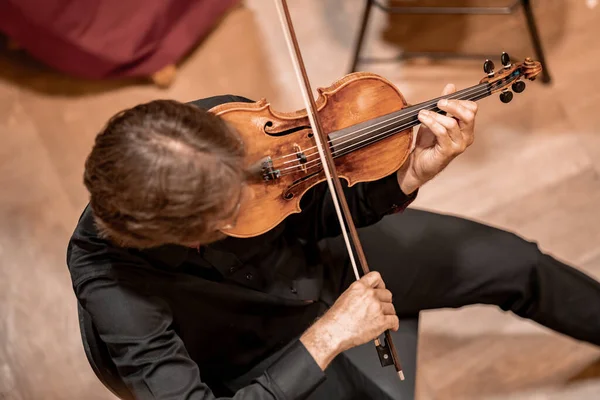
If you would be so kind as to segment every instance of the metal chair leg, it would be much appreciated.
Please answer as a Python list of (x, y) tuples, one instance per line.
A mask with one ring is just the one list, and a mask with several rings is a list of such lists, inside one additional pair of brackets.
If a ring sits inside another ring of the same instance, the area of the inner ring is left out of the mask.
[[(354, 54), (350, 70), (349, 72), (355, 72), (361, 59), (360, 55), (369, 18), (372, 6), (376, 6), (386, 12), (405, 14), (480, 14), (511, 14), (520, 2), (525, 14), (528, 28), (536, 55), (543, 68), (541, 79), (542, 83), (549, 83), (551, 79), (545, 57), (538, 30), (531, 6), (530, 0), (517, 0), (508, 7), (498, 7), (494, 8), (486, 7), (449, 7), (436, 9), (432, 7), (388, 7), (381, 4), (376, 0), (366, 0), (360, 31), (355, 45)], [(445, 58), (452, 58), (447, 54), (438, 54), (433, 56)], [(405, 54), (400, 59), (407, 58), (410, 54)]]
[(526, 18), (532, 41), (537, 57), (543, 68), (541, 80), (545, 83), (549, 83), (551, 79), (545, 57), (535, 20), (531, 6), (530, 0), (521, 0), (522, 5)]
[(349, 73), (355, 72), (358, 64), (360, 60), (360, 54), (362, 47), (367, 26), (370, 15), (371, 9), (373, 5), (373, 0), (366, 0), (364, 9), (362, 22), (358, 37), (355, 45), (355, 49), (353, 59)]

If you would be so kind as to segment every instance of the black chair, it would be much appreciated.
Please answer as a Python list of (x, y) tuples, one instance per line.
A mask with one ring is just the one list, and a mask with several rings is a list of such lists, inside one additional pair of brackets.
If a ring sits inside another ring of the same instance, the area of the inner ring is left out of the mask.
[[(523, 7), (526, 18), (528, 28), (537, 58), (543, 67), (541, 78), (542, 82), (549, 83), (551, 80), (539, 34), (530, 2), (530, 0), (515, 0), (510, 6), (500, 7), (444, 7), (422, 6), (412, 6), (390, 7), (381, 4), (379, 0), (366, 0), (361, 26), (358, 37), (356, 41), (350, 72), (355, 72), (359, 63), (374, 62), (377, 60), (370, 60), (359, 57), (363, 46), (364, 38), (371, 11), (374, 6), (385, 12), (397, 14), (451, 14), (460, 15), (477, 14), (481, 15), (508, 14), (512, 14), (519, 6)], [(444, 58), (460, 57), (458, 58), (473, 57), (473, 55), (463, 55), (456, 53), (416, 52), (406, 52), (394, 60), (416, 57)]]

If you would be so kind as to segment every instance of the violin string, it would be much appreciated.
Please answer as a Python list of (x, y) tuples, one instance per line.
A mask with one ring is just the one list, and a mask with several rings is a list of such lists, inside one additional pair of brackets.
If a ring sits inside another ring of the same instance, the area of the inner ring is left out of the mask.
[[(292, 166), (284, 168), (279, 169), (280, 172), (289, 170), (302, 169), (310, 164), (321, 161), (317, 158), (306, 162), (301, 163), (296, 159), (289, 161), (284, 162), (283, 164), (294, 163), (299, 163)], [(408, 117), (403, 120), (409, 119), (411, 121), (407, 124), (409, 125), (405, 124), (400, 126), (396, 128), (393, 128), (395, 132), (406, 129), (411, 126), (414, 121), (414, 117)], [(335, 144), (336, 148), (340, 145), (359, 138), (363, 136), (368, 135), (376, 131), (377, 129), (370, 130), (371, 131), (350, 139)], [(380, 135), (375, 135), (354, 144), (354, 145), (359, 144), (366, 142), (370, 142), (372, 138), (376, 138)], [(486, 94), (482, 97), (486, 97), (487, 89), (478, 92), (477, 95), (478, 99), (481, 93)], [(357, 130), (350, 134), (344, 135), (337, 140), (342, 139), (347, 136), (352, 136), (355, 132), (359, 132), (361, 130)], [(307, 159), (319, 153), (315, 152), (304, 156)], [(386, 124), (383, 128), (390, 126), (395, 124)], [(330, 143), (333, 143), (335, 140), (331, 140)], [(310, 148), (306, 149), (310, 151)], [(473, 94), (468, 95), (472, 96)], [(386, 131), (384, 134), (388, 132)]]
[[(372, 134), (381, 129), (389, 127), (395, 125), (395, 123), (390, 123), (392, 124), (387, 124), (379, 128), (370, 130), (358, 136), (353, 135), (358, 132), (364, 131), (372, 127), (362, 128), (349, 134), (343, 136), (338, 139), (330, 141), (336, 148), (343, 144), (360, 138)], [(414, 113), (409, 117), (405, 118), (401, 121), (399, 121), (404, 123), (399, 128), (407, 127), (406, 121), (408, 120), (410, 125), (410, 123), (418, 121), (417, 117), (419, 112), (418, 111)], [(467, 98), (473, 98), (474, 94), (478, 96), (482, 93), (487, 93), (487, 88), (485, 90), (478, 92), (470, 94)], [(354, 136), (352, 137), (338, 143), (334, 143), (338, 140), (348, 136)], [(398, 128), (393, 127), (394, 131), (400, 130), (404, 130)], [(387, 120), (383, 122), (388, 122)], [(311, 153), (312, 155), (316, 153)]]
[[(442, 97), (421, 103), (421, 107), (414, 110), (406, 114), (402, 114), (397, 116), (357, 130), (330, 141), (331, 144), (336, 144), (335, 141), (343, 139), (347, 136), (352, 136), (359, 132), (371, 129), (379, 125), (391, 122), (393, 125), (396, 121), (414, 117), (416, 115), (422, 110), (432, 106), (438, 102), (442, 98), (463, 100), (468, 98), (473, 95), (477, 95), (481, 90), (486, 91), (489, 89), (489, 84), (483, 88), (478, 85), (452, 94), (447, 97), (442, 96)], [(291, 153), (289, 154), (272, 159), (274, 161), (284, 158), (292, 157), (297, 155), (297, 153)], [(306, 151), (312, 150), (318, 147), (314, 146), (303, 150)], [(294, 160), (283, 162), (286, 163), (293, 162), (297, 160)], [(368, 134), (375, 130), (372, 130), (367, 133)], [(337, 145), (344, 143), (342, 141), (341, 143), (337, 143)], [(464, 98), (460, 96), (465, 95)], [(389, 124), (383, 127), (391, 125)]]
[[(421, 103), (421, 107), (413, 110), (406, 114), (402, 114), (366, 127), (358, 129), (340, 137), (329, 141), (332, 145), (336, 140), (341, 140), (348, 136), (352, 136), (359, 132), (371, 129), (379, 125), (390, 122), (393, 124), (400, 119), (411, 118), (418, 114), (422, 110), (430, 107), (438, 103), (436, 102), (445, 97), (443, 95), (442, 97)], [(469, 98), (471, 90), (476, 92), (482, 88), (477, 86), (454, 93), (444, 98), (463, 100)], [(292, 157), (297, 155), (297, 153), (291, 153), (289, 154), (272, 159), (274, 161), (284, 158)], [(307, 151), (317, 148), (314, 146), (303, 150)], [(294, 162), (297, 160), (291, 160), (289, 161), (285, 161), (284, 164)], [(469, 94), (465, 97), (460, 97), (464, 94)], [(375, 130), (373, 130), (366, 133), (368, 134)], [(344, 142), (334, 144), (343, 144)], [(459, 97), (452, 97), (456, 95)]]
[[(373, 142), (369, 139), (380, 138), (380, 140), (393, 136), (399, 131), (406, 129), (412, 125), (414, 122), (410, 122), (398, 128), (394, 128), (385, 131), (368, 139), (362, 141), (348, 146), (337, 152), (333, 157), (338, 157), (349, 153), (358, 149), (366, 146)], [(317, 159), (310, 162), (285, 168), (278, 171), (293, 170), (279, 175), (280, 176), (284, 176), (289, 175), (294, 173), (298, 170), (309, 169), (321, 166), (320, 159)], [(487, 93), (482, 93), (473, 99), (478, 100), (487, 96)], [(307, 166), (310, 163), (314, 165)]]
[[(365, 144), (359, 146), (358, 148), (364, 147), (372, 143), (372, 141), (367, 139), (362, 141), (359, 143), (352, 144), (341, 150), (336, 153), (336, 157), (342, 156), (356, 150), (356, 146), (363, 143)], [(381, 134), (373, 136), (376, 138), (382, 137), (378, 140), (386, 139), (385, 138), (393, 136), (398, 132), (398, 129), (394, 128), (388, 130)], [(487, 96), (486, 94), (482, 94), (474, 99), (478, 100)], [(404, 125), (410, 128), (411, 123)], [(411, 126), (414, 126), (420, 123), (419, 121)], [(406, 128), (402, 128), (401, 130), (408, 129)]]
[[(392, 125), (397, 122), (401, 122), (407, 119), (411, 119), (418, 115), (418, 113), (422, 110), (437, 104), (437, 100), (433, 100), (426, 103), (421, 107), (414, 110), (404, 115), (400, 115), (391, 119), (379, 122), (370, 126), (358, 129), (340, 137), (330, 141), (330, 143), (337, 146), (357, 137), (355, 137), (339, 143), (335, 143), (335, 142), (348, 136), (353, 136), (357, 133), (364, 131), (368, 131), (365, 134), (357, 136), (360, 137), (372, 133), (377, 129), (371, 129), (380, 125), (389, 123), (380, 128), (384, 128)], [(462, 97), (449, 97), (449, 99), (455, 99), (462, 100), (469, 98), (473, 95), (477, 95), (481, 92), (482, 88), (478, 88), (467, 92), (460, 93), (468, 96)], [(305, 151), (311, 150), (313, 148), (307, 148)], [(487, 91), (487, 87), (482, 90)]]
[[(310, 164), (320, 161), (321, 159), (317, 158), (307, 162), (284, 168), (278, 170), (281, 172), (294, 169), (302, 169)], [(377, 138), (390, 132), (389, 130), (377, 135), (371, 136), (359, 142), (341, 149), (338, 151), (345, 151), (354, 146), (366, 142), (371, 142), (371, 139)], [(414, 120), (414, 117), (410, 117), (403, 120), (410, 120), (409, 122), (397, 127), (392, 128), (392, 132), (397, 132), (408, 128), (414, 122), (418, 122)], [(346, 143), (350, 141), (370, 134), (377, 130), (372, 130), (372, 131), (347, 140), (340, 142), (335, 145), (339, 147), (340, 144)], [(481, 90), (477, 94), (477, 99), (481, 98), (486, 97), (487, 93), (487, 89)], [(306, 155), (307, 159), (317, 154), (319, 154), (317, 152)], [(394, 124), (389, 124), (383, 127), (384, 128)], [(342, 138), (353, 134), (349, 134), (341, 137)], [(297, 159), (291, 162), (299, 162)], [(335, 141), (330, 141), (331, 144)], [(285, 164), (290, 162), (284, 162)]]
[[(402, 130), (409, 128), (420, 123), (418, 120), (411, 119), (409, 122), (402, 125), (383, 132), (377, 135), (371, 136), (361, 141), (336, 151), (336, 156), (340, 156), (348, 153), (354, 150), (347, 151), (350, 149), (364, 143), (368, 144), (379, 137), (384, 136), (382, 139), (388, 136), (387, 134), (391, 132), (395, 133)], [(317, 158), (307, 162), (294, 165), (286, 168), (278, 169), (280, 172), (285, 171), (292, 170), (292, 172), (299, 169), (303, 169), (310, 164), (318, 163), (321, 159)], [(482, 92), (477, 95), (477, 99), (487, 97), (487, 90)], [(306, 159), (318, 153), (312, 153), (306, 156)], [(345, 143), (353, 139), (350, 139), (341, 143)], [(367, 135), (365, 134), (358, 136), (361, 137)], [(293, 161), (299, 162), (297, 159)], [(339, 147), (339, 144), (335, 145)], [(340, 154), (341, 151), (344, 154)], [(288, 175), (289, 173), (283, 174)], [(315, 165), (320, 165), (320, 163)]]
[[(307, 163), (298, 165), (291, 167), (286, 168), (283, 170), (292, 170), (290, 171), (279, 175), (284, 176), (293, 174), (300, 170), (306, 169), (310, 169), (321, 166), (320, 158), (313, 161), (313, 165), (307, 166)], [(369, 140), (364, 140), (359, 143), (356, 143), (347, 147), (333, 157), (342, 156), (363, 147), (368, 145), (373, 142)], [(378, 140), (382, 140), (388, 137), (394, 136), (399, 130), (394, 128), (386, 131), (374, 137), (382, 137)], [(418, 125), (411, 122), (400, 128), (401, 131), (407, 127)], [(477, 99), (483, 98), (487, 96), (486, 94), (481, 94)]]

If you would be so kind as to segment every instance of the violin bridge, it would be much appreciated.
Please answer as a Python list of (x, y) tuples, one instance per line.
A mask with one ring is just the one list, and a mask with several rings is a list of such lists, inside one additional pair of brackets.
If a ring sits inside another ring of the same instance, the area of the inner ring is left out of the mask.
[(307, 158), (302, 149), (298, 144), (294, 144), (294, 148), (298, 162), (300, 165), (301, 170), (305, 173), (307, 173), (307, 168), (305, 164), (307, 163)]

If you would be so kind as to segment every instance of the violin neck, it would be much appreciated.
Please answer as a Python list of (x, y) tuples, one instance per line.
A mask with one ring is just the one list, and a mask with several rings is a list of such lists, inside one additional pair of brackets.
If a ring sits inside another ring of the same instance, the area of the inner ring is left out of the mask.
[(492, 90), (490, 83), (483, 83), (459, 91), (404, 108), (398, 111), (328, 134), (334, 157), (339, 157), (406, 130), (418, 125), (421, 123), (418, 118), (418, 114), (420, 110), (427, 110), (438, 113), (445, 113), (437, 107), (438, 101), (442, 98), (474, 101), (480, 100), (490, 95)]
[(397, 112), (389, 115), (391, 117), (408, 116), (416, 113), (415, 118), (417, 121), (412, 126), (420, 124), (417, 117), (418, 113), (422, 109), (438, 113), (446, 114), (436, 106), (440, 99), (452, 99), (472, 101), (477, 101), (491, 95), (492, 89), (490, 83), (483, 83), (453, 93), (448, 95), (441, 96), (425, 102), (405, 108)]

